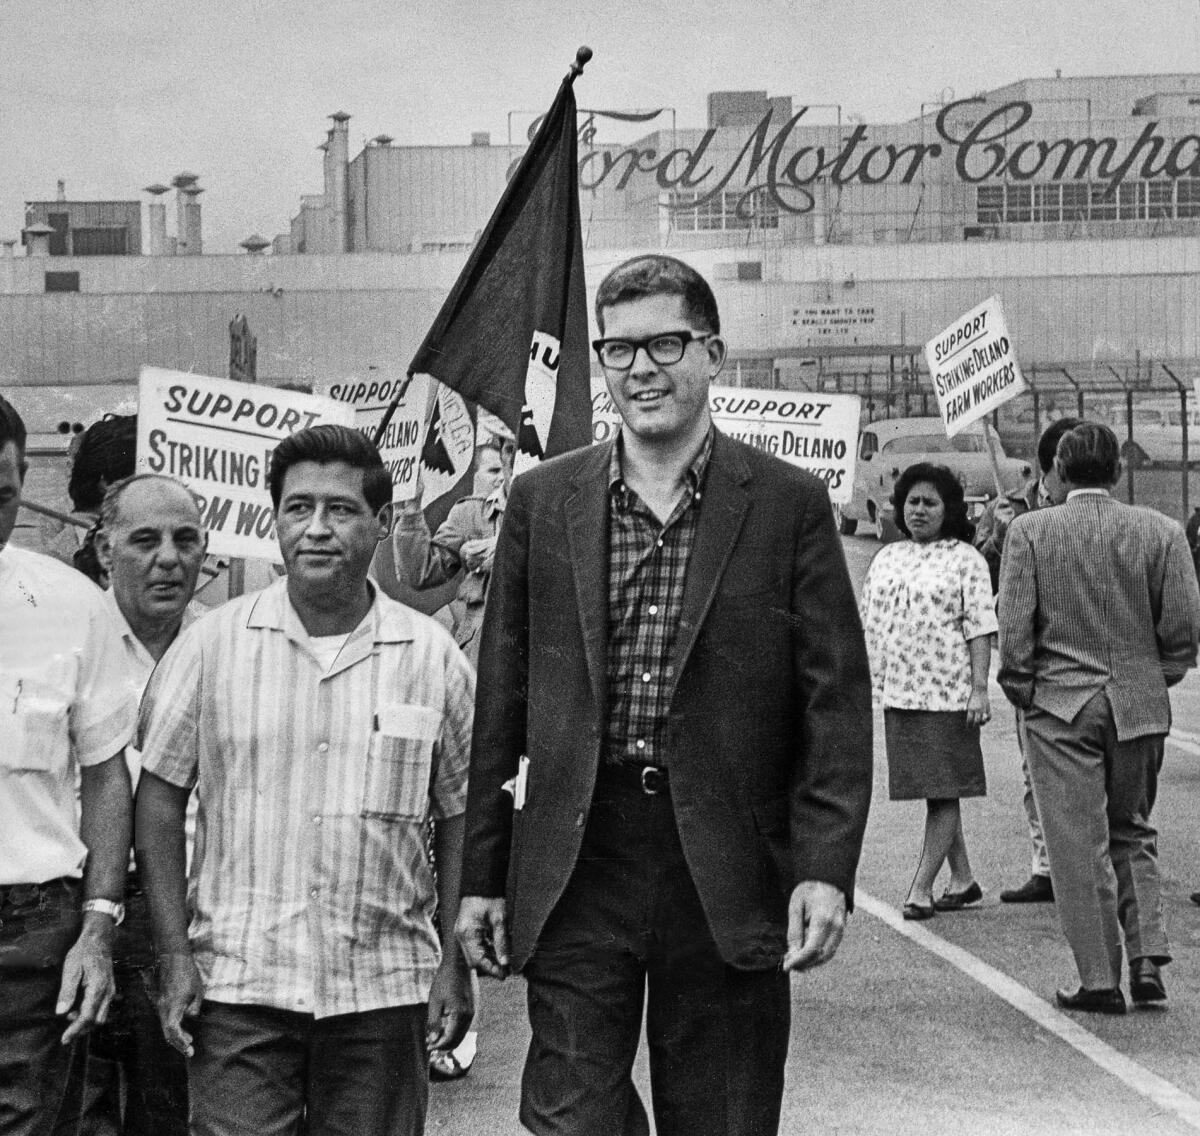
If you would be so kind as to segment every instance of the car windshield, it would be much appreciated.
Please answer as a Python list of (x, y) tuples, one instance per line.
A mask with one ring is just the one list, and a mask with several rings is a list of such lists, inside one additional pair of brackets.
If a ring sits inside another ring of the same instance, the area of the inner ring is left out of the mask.
[(881, 451), (887, 453), (979, 453), (986, 452), (986, 441), (980, 434), (962, 434), (952, 437), (936, 434), (923, 434), (899, 437), (889, 441), (882, 446)]

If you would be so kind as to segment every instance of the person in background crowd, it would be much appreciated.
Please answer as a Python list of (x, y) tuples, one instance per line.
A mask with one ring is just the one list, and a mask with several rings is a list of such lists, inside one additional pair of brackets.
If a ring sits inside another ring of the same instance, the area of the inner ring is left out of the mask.
[(99, 585), (107, 586), (95, 547), (102, 502), (109, 487), (135, 473), (137, 415), (109, 415), (89, 427), (81, 436), (73, 456), (68, 492), (75, 511), (95, 518), (96, 522), (86, 535), (73, 557), (74, 566)]
[(708, 392), (727, 355), (713, 292), (692, 267), (657, 254), (625, 262), (605, 277), (595, 302), (602, 338), (594, 344), (623, 423), (615, 443), (576, 450), (514, 479), (496, 552), (482, 637), (459, 935), (472, 965), (497, 978), (514, 968), (526, 976), (532, 1037), (522, 1082), (521, 1121), (534, 1132), (646, 1136), (649, 1120), (631, 1078), (645, 1014), (658, 1136), (765, 1136), (778, 1128), (789, 1033), (789, 973), (827, 962), (840, 945), (872, 789), (869, 674), (855, 603), (827, 492), (812, 476), (714, 430)]
[[(905, 919), (922, 920), (981, 901), (983, 892), (973, 875), (963, 832), (960, 799), (987, 793), (979, 730), (990, 718), (988, 679), (991, 637), (997, 627), (986, 562), (972, 546), (962, 485), (950, 468), (919, 462), (907, 468), (896, 482), (892, 500), (897, 527), (910, 539), (885, 546), (873, 559), (863, 586), (861, 605), (875, 695), (883, 707), (891, 800), (926, 799), (927, 810), (922, 853), (902, 911)], [(948, 860), (950, 881), (940, 898), (932, 897), (935, 878)]]
[[(434, 888), (425, 843), (425, 824), (433, 808), (440, 911), (448, 930), (457, 908), (462, 822), (474, 687), (471, 667), (443, 627), (382, 595), (367, 577), (374, 550), (390, 533), (392, 484), (379, 453), (364, 435), (348, 427), (323, 425), (293, 433), (274, 450), (268, 481), (286, 576), (262, 591), (231, 601), (183, 633), (154, 672), (143, 703), (140, 730), (143, 766), (137, 805), (137, 847), (162, 969), (161, 1018), (168, 1040), (187, 1055), (193, 1136), (295, 1132), (303, 1120), (308, 1135), (404, 1136), (423, 1132), (428, 1090), (428, 1048), (454, 1049), (471, 1023), (469, 974), (451, 938), (442, 954), (433, 922)], [(189, 903), (185, 903), (183, 808), (194, 784), (200, 799)]]
[[(988, 563), (994, 593), (998, 591), (1001, 558), (1008, 527), (1016, 516), (1050, 505), (1057, 477), (1054, 468), (1054, 459), (1059, 441), (1064, 434), (1079, 424), (1079, 419), (1064, 417), (1054, 421), (1040, 435), (1036, 453), (1039, 475), (1028, 483), (1021, 494), (998, 496), (989, 502), (976, 528), (975, 545)], [(1045, 842), (1037, 812), (1023, 749), (1023, 732), (1020, 727), (1020, 711), (1017, 711), (1017, 738), (1022, 757), (1023, 795), (1022, 801), (1028, 822), (1032, 851), (1031, 877), (1021, 886), (1003, 890), (1000, 894), (1001, 903), (1053, 902), (1054, 894)]]
[[(489, 416), (493, 424), (486, 443), (476, 445), (473, 492), (456, 503), (432, 537), (424, 515), (420, 479), (415, 496), (403, 505), (393, 532), (394, 562), (397, 574), (418, 590), (438, 586), (462, 573), (455, 599), (448, 606), (454, 639), (474, 667), (478, 661), (479, 637), (497, 537), (511, 481), (515, 446), (512, 436), (498, 419)], [(478, 1048), (478, 1029), (471, 1029), (454, 1050), (430, 1052), (430, 1077), (435, 1080), (454, 1080), (468, 1074)], [(472, 973), (473, 996), (476, 1006), (476, 1024), (479, 1020), (479, 995), (477, 977)]]
[(472, 494), (457, 501), (432, 537), (422, 509), (421, 490), (401, 508), (393, 534), (394, 560), (398, 576), (417, 589), (439, 586), (462, 572), (457, 594), (450, 606), (455, 641), (474, 665), (478, 660), (479, 636), (496, 543), (512, 475), (514, 444), (510, 437), (477, 447), (474, 462), (474, 481)]
[[(189, 608), (205, 553), (206, 538), (197, 501), (189, 489), (171, 477), (141, 473), (109, 487), (102, 504), (96, 547), (98, 560), (111, 586), (103, 597), (123, 643), (129, 686), (139, 703), (154, 668), (183, 628), (197, 618)], [(187, 1136), (187, 1075), (184, 1057), (166, 1042), (154, 1005), (155, 964), (149, 916), (138, 870), (131, 866), (125, 890), (126, 919), (117, 931), (113, 953), (116, 992), (108, 1021), (94, 1031), (90, 1039), (81, 1136), (127, 1133), (133, 1136)], [(126, 755), (135, 788), (140, 770), (139, 753), (129, 746)]]
[(77, 573), (56, 560), (9, 545), (26, 470), (24, 423), (12, 405), (0, 397), (0, 1136), (35, 1136), (76, 1131), (79, 1102), (71, 1097), (82, 1086), (83, 1034), (106, 1018), (113, 991), (111, 955), (114, 930), (121, 919), (130, 828), (130, 779), (122, 754), (135, 726), (136, 703), (123, 680), (122, 646), (97, 590)]
[(1082, 986), (1075, 991), (1057, 990), (1056, 999), (1064, 1008), (1113, 1014), (1127, 1010), (1120, 984), (1123, 933), (1134, 1004), (1167, 1000), (1160, 968), (1171, 959), (1162, 913), (1155, 830), (1150, 821), (1171, 713), (1168, 691), (1195, 664), (1200, 633), (1200, 594), (1182, 526), (1152, 509), (1121, 504), (1109, 495), (1120, 474), (1120, 445), (1109, 427), (1083, 422), (1063, 436), (1057, 448), (1054, 507), (1020, 516), (1010, 526), (1002, 562), (1000, 593), (1000, 682), (1009, 700), (1021, 710), (1029, 772), (1045, 836), (1061, 925), (1075, 958)]

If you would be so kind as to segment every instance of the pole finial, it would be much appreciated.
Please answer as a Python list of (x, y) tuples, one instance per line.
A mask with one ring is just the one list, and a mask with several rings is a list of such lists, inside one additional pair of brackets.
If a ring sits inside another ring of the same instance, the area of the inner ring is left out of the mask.
[(567, 82), (573, 82), (576, 77), (582, 73), (585, 66), (590, 60), (593, 55), (592, 49), (585, 45), (578, 48), (574, 62), (570, 66), (566, 79)]

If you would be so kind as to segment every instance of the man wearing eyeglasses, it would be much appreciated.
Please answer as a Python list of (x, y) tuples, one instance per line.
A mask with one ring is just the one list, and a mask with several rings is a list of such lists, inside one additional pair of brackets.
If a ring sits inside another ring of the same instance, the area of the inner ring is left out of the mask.
[(837, 950), (853, 891), (871, 784), (871, 717), (867, 661), (850, 582), (824, 486), (807, 474), (723, 436), (711, 424), (708, 389), (727, 357), (715, 299), (704, 278), (675, 258), (653, 255), (631, 259), (610, 272), (597, 293), (598, 356), (623, 424), (615, 441), (546, 463), (514, 481), (497, 549), (481, 646), (459, 937), (473, 966), (497, 978), (518, 970), (527, 980), (532, 1037), (522, 1084), (521, 1121), (535, 1133), (647, 1134), (648, 1116), (630, 1078), (645, 1012), (655, 1121), (659, 1136), (770, 1133), (778, 1129), (790, 1020), (789, 975), (828, 961)]

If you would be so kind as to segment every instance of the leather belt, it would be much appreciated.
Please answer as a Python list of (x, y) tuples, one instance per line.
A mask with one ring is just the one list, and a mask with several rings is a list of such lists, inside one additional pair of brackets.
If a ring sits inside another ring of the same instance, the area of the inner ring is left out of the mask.
[(669, 770), (664, 766), (626, 762), (613, 762), (604, 766), (604, 773), (628, 786), (636, 788), (646, 795), (651, 796), (663, 794), (669, 790)]

